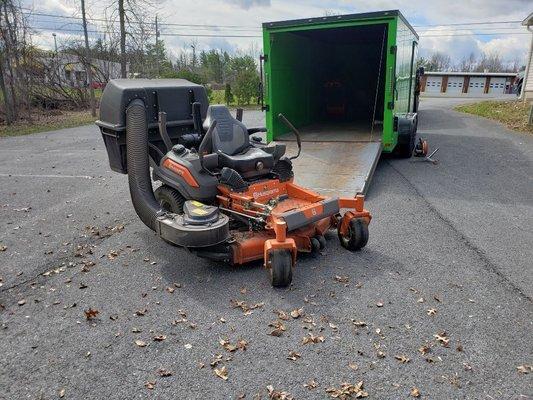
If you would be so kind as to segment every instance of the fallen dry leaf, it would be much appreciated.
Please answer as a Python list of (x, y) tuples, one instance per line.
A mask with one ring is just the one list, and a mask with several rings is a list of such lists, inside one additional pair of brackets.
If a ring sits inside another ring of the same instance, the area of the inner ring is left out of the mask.
[(152, 338), (154, 339), (152, 340), (157, 341), (163, 341), (167, 338), (166, 337), (165, 335), (158, 335)]
[(157, 371), (159, 376), (163, 377), (167, 377), (172, 376), (173, 373), (170, 371), (163, 368), (161, 368)]
[(88, 310), (84, 310), (84, 313), (87, 320), (92, 320), (96, 318), (99, 313), (99, 311), (95, 309), (89, 308)]
[(422, 297), (421, 297), (416, 301), (419, 303), (423, 303), (424, 302), (424, 298)]
[(531, 365), (524, 364), (517, 367), (517, 371), (522, 374), (528, 374), (532, 372), (533, 372), (533, 366)]
[(407, 357), (403, 355), (396, 355), (395, 358), (397, 360), (401, 363), (404, 364), (410, 362), (410, 359)]
[(410, 394), (411, 396), (416, 398), (420, 397), (420, 392), (418, 388), (417, 387), (413, 387), (410, 391)]
[(376, 305), (378, 307), (383, 307), (384, 303), (383, 305), (383, 302), (377, 302)]
[(365, 327), (367, 325), (366, 322), (359, 320), (353, 320), (352, 318), (352, 323), (357, 327)]
[(359, 368), (357, 364), (353, 363), (349, 363), (348, 366), (348, 367), (354, 371), (358, 370), (358, 368)]
[(294, 351), (290, 351), (287, 357), (287, 359), (294, 361), (295, 361), (299, 358), (301, 358), (301, 355), (298, 353)]
[(447, 347), (448, 347), (450, 339), (447, 337), (445, 332), (443, 331), (434, 335), (434, 336), (439, 343), (441, 343), (442, 346)]
[(324, 342), (325, 340), (326, 339), (322, 336), (316, 336), (311, 333), (309, 333), (307, 337), (306, 335), (303, 339), (303, 344), (307, 344), (311, 343), (315, 344)]
[(144, 316), (147, 312), (148, 310), (145, 308), (140, 310), (135, 311), (135, 315), (138, 316)]
[(428, 344), (424, 344), (426, 345), (422, 345), (418, 350), (422, 355), (425, 355), (430, 352), (431, 348)]
[(227, 340), (223, 339), (219, 339), (219, 342), (222, 347), (227, 351), (229, 352), (233, 352), (237, 350), (238, 347), (237, 346), (232, 344)]
[(141, 340), (135, 340), (135, 344), (139, 347), (145, 347), (147, 346), (146, 342), (145, 342)]
[(239, 349), (243, 351), (246, 351), (248, 343), (246, 340), (241, 339), (237, 341), (237, 344), (236, 344)]
[(248, 305), (245, 301), (230, 300), (230, 305), (231, 303), (232, 308), (240, 308), (243, 312), (246, 316), (247, 315), (251, 314), (254, 309), (259, 308), (264, 306), (264, 302), (256, 303), (252, 305)]
[(349, 277), (347, 276), (342, 276), (336, 275), (334, 279), (338, 282), (341, 283), (348, 283), (349, 281)]
[(3, 252), (7, 250), (7, 246), (3, 245), (0, 245), (0, 251)]
[(341, 383), (340, 388), (332, 387), (325, 390), (330, 396), (334, 398), (338, 398), (343, 400), (349, 398), (361, 398), (368, 397), (368, 393), (363, 390), (363, 381), (361, 381), (355, 385), (347, 383)]
[(59, 394), (59, 398), (63, 398), (65, 395), (66, 390), (63, 388), (59, 391), (58, 396)]
[(175, 289), (174, 287), (168, 287), (166, 288), (167, 292), (172, 293), (174, 293)]
[(26, 300), (24, 299), (20, 300), (16, 303), (20, 306), (22, 306), (26, 304)]
[(315, 389), (318, 385), (318, 384), (315, 380), (310, 380), (303, 386), (309, 390)]
[(295, 309), (290, 312), (290, 314), (292, 318), (296, 319), (302, 316), (303, 314), (303, 308), (299, 308), (301, 309)]
[(268, 384), (267, 389), (269, 397), (270, 400), (292, 400), (293, 398), (291, 394), (287, 392), (283, 391), (279, 391), (275, 390), (273, 386)]
[(286, 329), (284, 325), (281, 321), (274, 321), (269, 324), (269, 326), (274, 328), (269, 334), (269, 335), (278, 337), (281, 336)]
[(433, 309), (428, 309), (427, 312), (428, 315), (432, 316), (437, 314), (437, 310), (432, 308)]
[(214, 368), (214, 372), (216, 376), (224, 380), (225, 382), (228, 378), (228, 372), (226, 366), (222, 366), (220, 369), (216, 368)]
[(289, 320), (289, 316), (288, 315), (285, 311), (281, 310), (274, 310), (273, 312), (275, 313), (280, 320)]
[(144, 385), (147, 389), (152, 390), (156, 387), (155, 386), (156, 382), (154, 381), (149, 381), (144, 384)]

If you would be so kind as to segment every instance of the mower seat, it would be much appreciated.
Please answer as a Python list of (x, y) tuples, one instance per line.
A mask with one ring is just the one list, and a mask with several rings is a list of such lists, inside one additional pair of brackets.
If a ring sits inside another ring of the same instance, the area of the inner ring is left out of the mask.
[(219, 167), (227, 167), (235, 170), (245, 178), (250, 178), (264, 175), (269, 173), (272, 169), (275, 163), (274, 155), (259, 148), (255, 147), (250, 143), (248, 131), (246, 127), (243, 123), (232, 117), (227, 107), (220, 105), (209, 105), (204, 123), (204, 129), (208, 129), (214, 119), (218, 123), (213, 131), (211, 140), (212, 144), (212, 152), (217, 153), (219, 157)]

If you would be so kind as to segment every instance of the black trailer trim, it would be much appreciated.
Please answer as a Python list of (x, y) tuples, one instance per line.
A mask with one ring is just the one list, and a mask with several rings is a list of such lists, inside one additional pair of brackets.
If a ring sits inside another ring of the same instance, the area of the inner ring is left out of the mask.
[(366, 19), (374, 19), (392, 17), (399, 17), (409, 28), (418, 40), (419, 36), (412, 26), (399, 10), (387, 10), (383, 11), (362, 13), (349, 14), (334, 16), (317, 17), (313, 18), (298, 19), (282, 21), (266, 22), (262, 24), (264, 29), (297, 26), (303, 26), (311, 24), (316, 24), (332, 22)]

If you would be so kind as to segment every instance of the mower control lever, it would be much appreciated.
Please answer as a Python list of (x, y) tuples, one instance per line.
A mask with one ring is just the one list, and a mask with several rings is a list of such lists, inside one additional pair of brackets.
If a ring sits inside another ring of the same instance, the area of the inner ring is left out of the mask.
[(298, 151), (297, 155), (289, 158), (291, 160), (298, 158), (300, 155), (302, 146), (301, 145), (301, 136), (299, 132), (296, 128), (284, 115), (280, 113), (278, 116), (279, 119), (293, 132), (296, 137), (298, 147)]
[(215, 174), (209, 170), (204, 166), (204, 155), (211, 151), (207, 148), (212, 146), (212, 134), (217, 124), (217, 120), (213, 120), (202, 140), (199, 146), (198, 151), (199, 160), (201, 168), (210, 175), (214, 176)]
[(173, 144), (168, 134), (166, 124), (167, 126), (167, 116), (166, 112), (159, 112), (158, 115), (158, 119), (159, 131), (160, 135), (164, 142), (168, 152), (169, 151), (173, 148)]

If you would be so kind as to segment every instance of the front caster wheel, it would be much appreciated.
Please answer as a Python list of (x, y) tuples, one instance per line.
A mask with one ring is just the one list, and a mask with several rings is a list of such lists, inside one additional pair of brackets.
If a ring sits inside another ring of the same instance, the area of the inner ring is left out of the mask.
[(366, 246), (369, 236), (368, 225), (363, 219), (359, 218), (354, 218), (349, 221), (347, 232), (343, 235), (340, 230), (341, 224), (339, 224), (338, 233), (339, 239), (342, 246), (348, 250), (352, 251), (356, 251)]
[(273, 287), (285, 287), (289, 286), (292, 280), (292, 253), (288, 250), (272, 250), (269, 255), (270, 271), (271, 283)]

